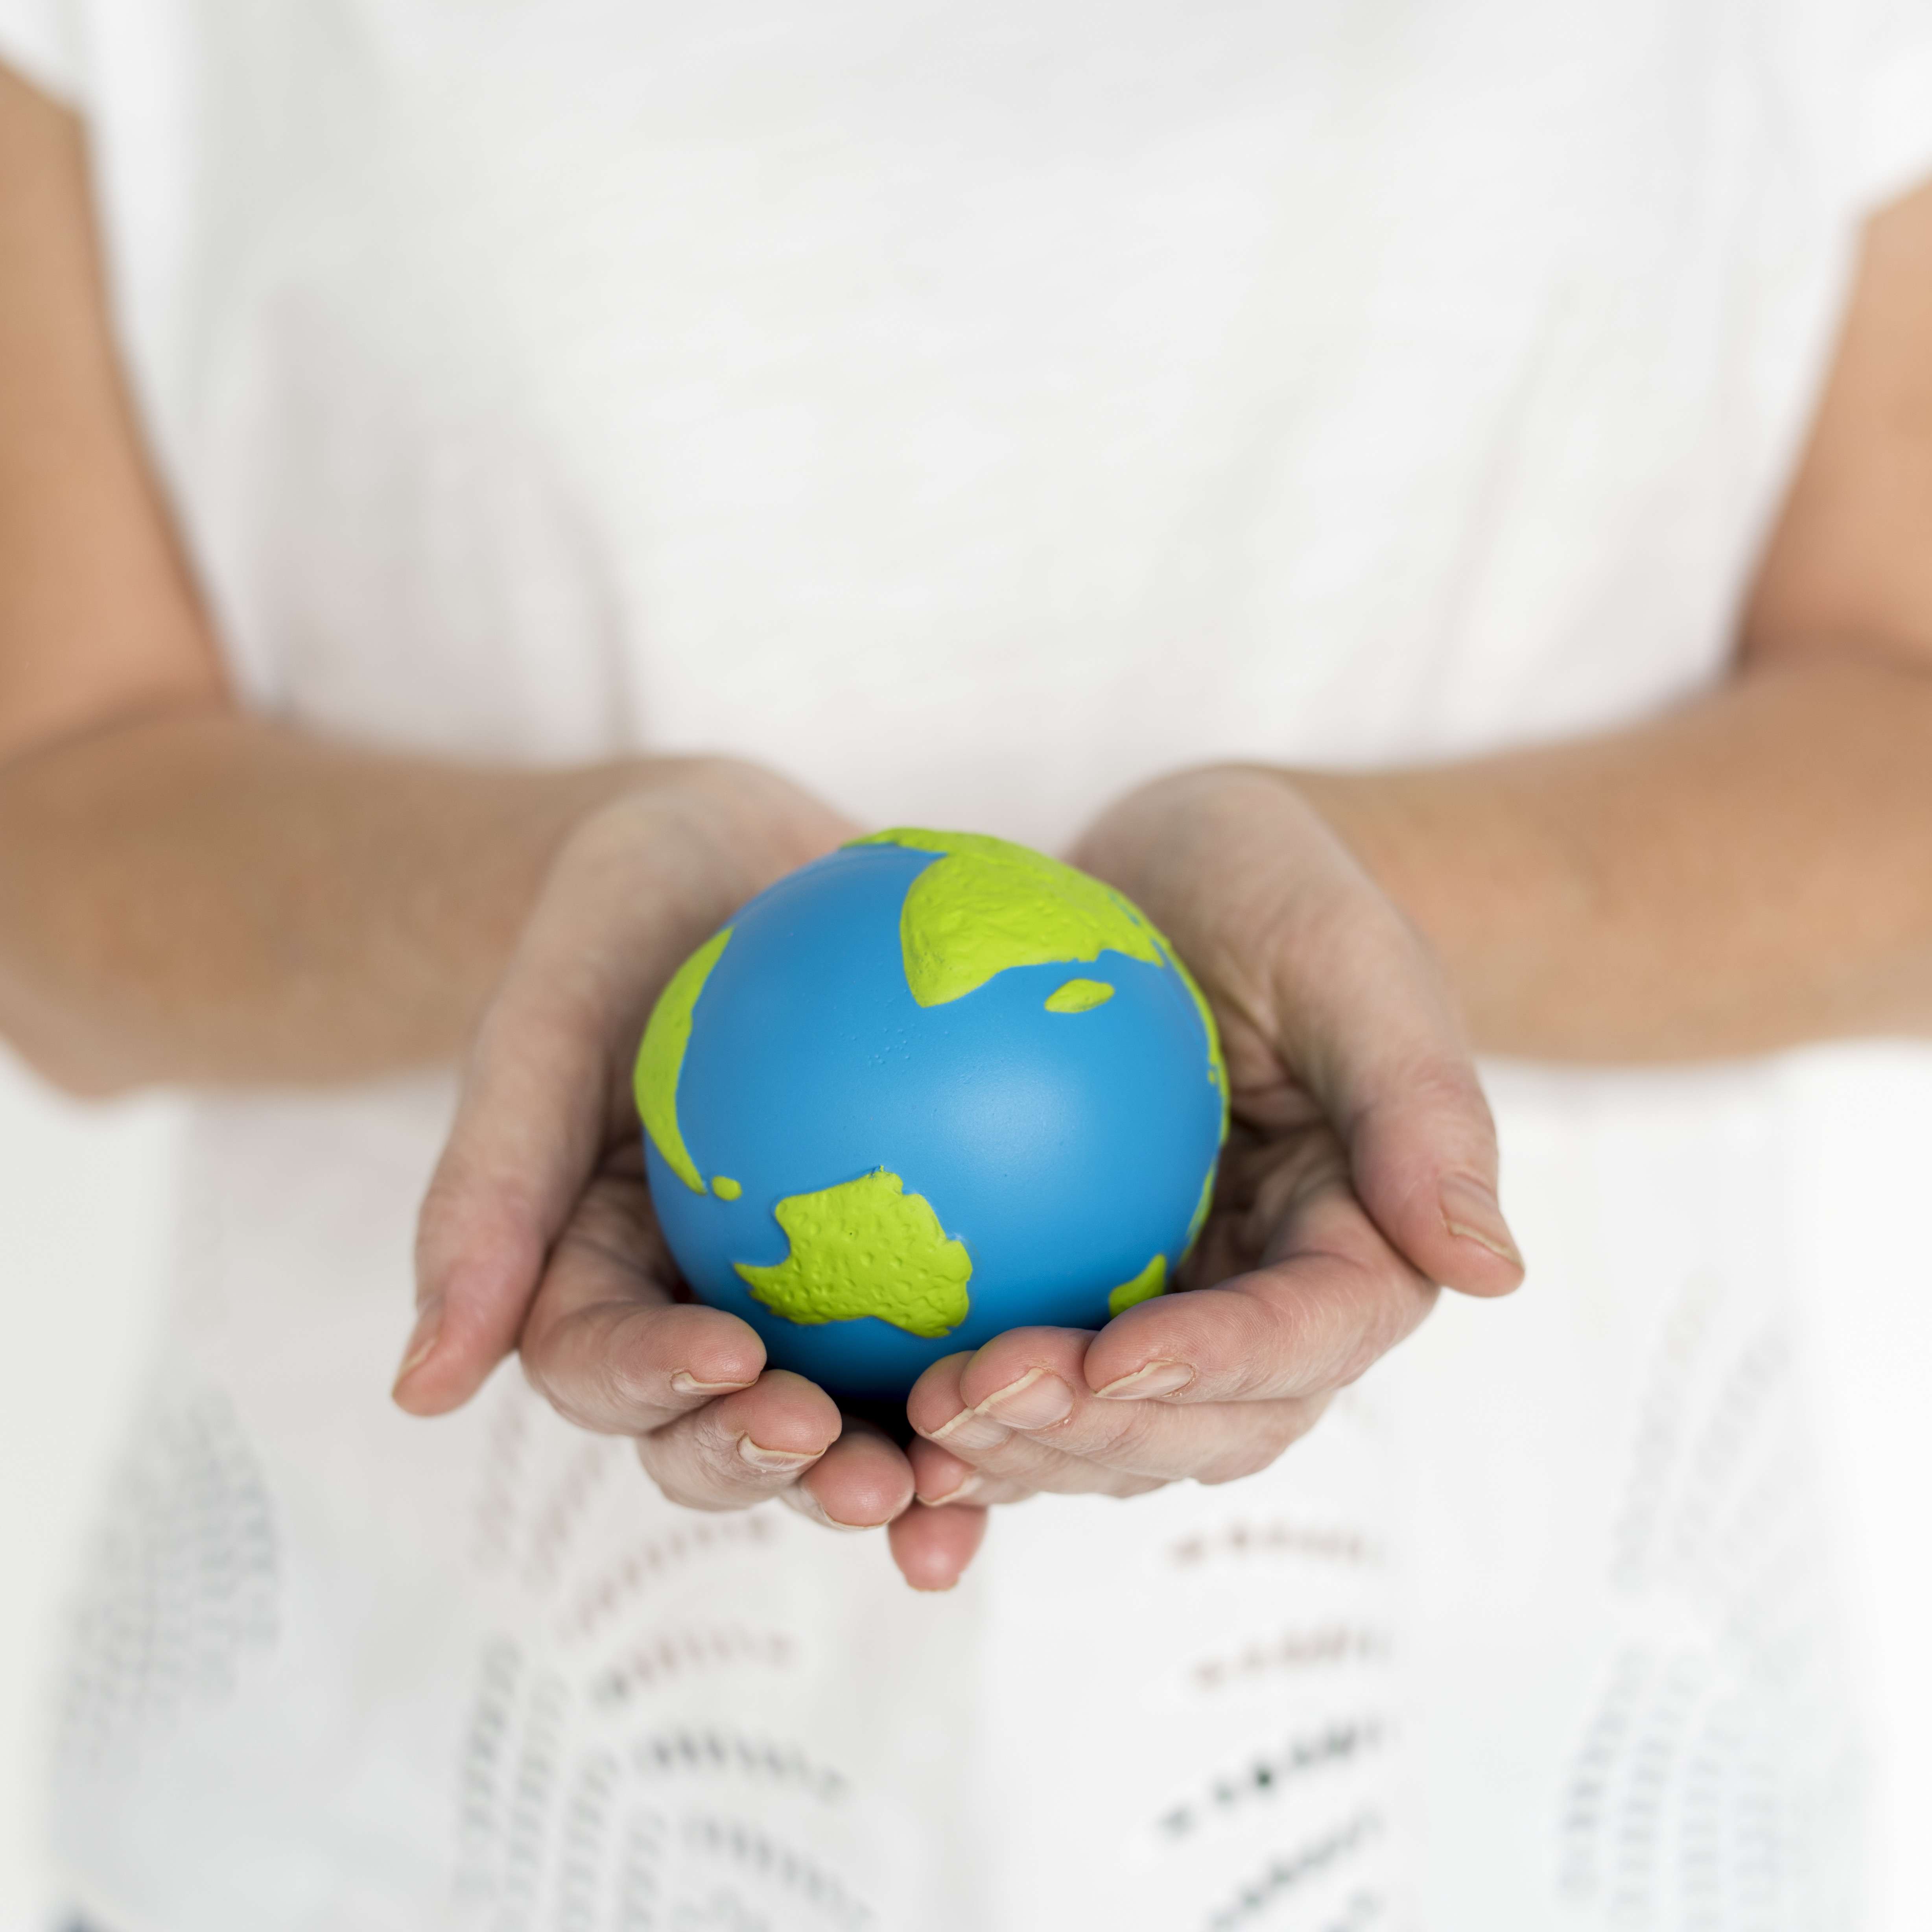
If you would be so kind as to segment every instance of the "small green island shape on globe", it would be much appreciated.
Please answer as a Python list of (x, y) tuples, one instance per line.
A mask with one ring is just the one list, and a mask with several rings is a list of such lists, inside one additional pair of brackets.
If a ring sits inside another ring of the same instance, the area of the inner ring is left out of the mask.
[(672, 978), (650, 1018), (635, 1074), (651, 1192), (670, 1250), (696, 1295), (752, 1323), (770, 1359), (850, 1398), (900, 1398), (928, 1363), (1020, 1324), (1094, 1327), (1164, 1289), (1204, 1220), (1227, 1120), (1226, 1070), (1207, 1004), (1164, 938), (1123, 895), (1069, 866), (986, 835), (896, 829), (855, 843), (778, 881), (691, 956)]

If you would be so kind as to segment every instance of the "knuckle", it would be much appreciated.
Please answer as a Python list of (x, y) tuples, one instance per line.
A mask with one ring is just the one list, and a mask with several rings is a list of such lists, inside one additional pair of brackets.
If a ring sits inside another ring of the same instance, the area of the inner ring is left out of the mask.
[(763, 1496), (795, 1480), (797, 1472), (779, 1472), (760, 1469), (748, 1463), (740, 1450), (740, 1432), (723, 1427), (715, 1418), (701, 1413), (682, 1426), (696, 1466), (702, 1471), (710, 1487), (720, 1494)]
[(1496, 1135), (1492, 1114), (1472, 1063), (1465, 1058), (1451, 1059), (1446, 1057), (1432, 1060), (1418, 1073), (1412, 1090), (1412, 1105), (1457, 1122), (1459, 1134), (1469, 1142), (1472, 1154), (1495, 1160)]
[(763, 1499), (763, 1492), (746, 1495), (718, 1482), (716, 1474), (699, 1456), (681, 1453), (658, 1437), (647, 1436), (638, 1442), (638, 1453), (642, 1467), (668, 1501), (682, 1507), (708, 1513), (722, 1513), (742, 1508)]
[(1270, 1394), (1286, 1399), (1329, 1394), (1354, 1380), (1412, 1330), (1428, 1302), (1408, 1270), (1392, 1261), (1383, 1264), (1345, 1265), (1317, 1292), (1280, 1294), (1267, 1299), (1271, 1331), (1264, 1346), (1249, 1352), (1231, 1394)]
[(641, 1426), (645, 1419), (640, 1403), (596, 1348), (586, 1346), (578, 1324), (564, 1321), (526, 1335), (520, 1350), (524, 1372), (530, 1385), (563, 1418), (580, 1428), (604, 1434), (623, 1428), (630, 1420)]
[(1058, 1446), (1084, 1460), (1102, 1462), (1117, 1459), (1131, 1460), (1140, 1451), (1154, 1446), (1172, 1433), (1178, 1412), (1152, 1402), (1094, 1402), (1084, 1406), (1091, 1413), (1083, 1416), (1078, 1436), (1063, 1440)]
[(553, 1332), (525, 1336), (519, 1351), (523, 1372), (530, 1388), (564, 1419), (581, 1428), (589, 1426), (587, 1408), (576, 1379), (571, 1375)]
[(1208, 1486), (1216, 1486), (1247, 1478), (1268, 1468), (1312, 1428), (1326, 1405), (1325, 1398), (1306, 1404), (1266, 1406), (1271, 1413), (1244, 1419), (1244, 1426), (1227, 1440), (1196, 1474), (1196, 1480)]
[(1042, 1478), (1052, 1467), (1068, 1460), (1068, 1453), (1048, 1444), (1016, 1434), (1004, 1444), (966, 1458), (983, 1477), (1043, 1487), (1053, 1486)]

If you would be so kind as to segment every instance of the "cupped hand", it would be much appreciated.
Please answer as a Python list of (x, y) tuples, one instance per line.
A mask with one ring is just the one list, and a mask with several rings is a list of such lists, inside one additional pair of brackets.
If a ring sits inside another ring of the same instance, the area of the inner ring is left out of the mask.
[(1479, 1296), (1507, 1293), (1522, 1280), (1522, 1265), (1498, 1204), (1495, 1132), (1449, 992), (1427, 945), (1287, 780), (1238, 767), (1190, 773), (1142, 788), (1110, 810), (1081, 842), (1074, 862), (1121, 889), (1157, 924), (1190, 964), (1215, 1010), (1229, 1067), (1234, 1122), (1202, 1238), (1173, 1292), (1132, 1307), (1100, 1331), (1018, 1329), (929, 1368), (908, 1400), (918, 1505), (893, 1526), (900, 1561), (944, 1568), (943, 1516), (1048, 1490), (1132, 1495), (1182, 1478), (1223, 1482), (1262, 1468), (1315, 1423), (1332, 1396), (1420, 1323), (1442, 1285)]
[[(757, 1333), (737, 1317), (691, 1302), (663, 1242), (649, 1198), (632, 1087), (632, 1060), (652, 1001), (679, 964), (758, 890), (855, 832), (838, 815), (772, 773), (728, 760), (696, 760), (646, 767), (638, 788), (586, 818), (560, 848), (473, 1046), (452, 1131), (422, 1208), (418, 1242), (418, 1319), (396, 1384), (396, 1400), (412, 1414), (437, 1415), (461, 1406), (513, 1348), (533, 1385), (566, 1418), (589, 1430), (633, 1436), (647, 1471), (671, 1500), (704, 1510), (736, 1509), (778, 1495), (809, 1516), (836, 1527), (873, 1528), (906, 1510), (914, 1484), (905, 1454), (882, 1430), (843, 1415), (826, 1394), (798, 1376), (769, 1368)], [(979, 1524), (962, 1517), (934, 1538), (963, 1568)]]

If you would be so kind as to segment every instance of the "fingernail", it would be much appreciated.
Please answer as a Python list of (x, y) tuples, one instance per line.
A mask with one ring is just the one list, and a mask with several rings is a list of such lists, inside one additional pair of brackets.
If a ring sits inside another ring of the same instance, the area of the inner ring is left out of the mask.
[(1441, 1212), (1447, 1230), (1454, 1236), (1472, 1240), (1520, 1268), (1523, 1265), (1522, 1257), (1510, 1235), (1494, 1192), (1481, 1181), (1466, 1174), (1453, 1173), (1444, 1178), (1440, 1190)]
[(1189, 1364), (1158, 1360), (1144, 1365), (1142, 1369), (1102, 1387), (1094, 1393), (1105, 1399), (1148, 1399), (1174, 1394), (1186, 1387), (1194, 1378), (1196, 1372)]
[(435, 1348), (443, 1320), (445, 1309), (443, 1297), (435, 1294), (422, 1305), (392, 1387), (398, 1388), (427, 1360)]
[(978, 1404), (978, 1412), (1010, 1427), (1029, 1430), (1043, 1429), (1064, 1420), (1073, 1408), (1073, 1392), (1063, 1380), (1049, 1371), (1036, 1367)]
[(800, 1453), (769, 1449), (757, 1444), (748, 1435), (738, 1437), (737, 1449), (741, 1459), (754, 1468), (767, 1473), (784, 1473), (800, 1469), (818, 1460), (821, 1452)]
[(981, 1479), (976, 1473), (968, 1471), (962, 1473), (955, 1486), (941, 1493), (928, 1494), (922, 1491), (916, 1492), (918, 1501), (931, 1508), (961, 1502), (968, 1499), (981, 1487)]
[(945, 1443), (957, 1449), (982, 1450), (996, 1447), (1009, 1438), (1012, 1431), (975, 1408), (964, 1409), (941, 1427), (931, 1432), (928, 1439)]
[(686, 1371), (678, 1371), (670, 1378), (670, 1388), (680, 1394), (709, 1394), (736, 1391), (754, 1386), (755, 1382), (704, 1382)]

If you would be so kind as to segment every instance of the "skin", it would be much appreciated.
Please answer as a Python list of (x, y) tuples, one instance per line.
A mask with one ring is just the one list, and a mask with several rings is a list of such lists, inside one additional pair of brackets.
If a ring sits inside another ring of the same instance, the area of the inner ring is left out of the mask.
[(1129, 1495), (1180, 1478), (1226, 1481), (1266, 1465), (1426, 1312), (1438, 1288), (1505, 1293), (1522, 1271), (1496, 1198), (1496, 1144), (1468, 1044), (1570, 1060), (1696, 1058), (1859, 1032), (1932, 1030), (1932, 190), (1906, 200), (1872, 223), (1844, 340), (1808, 449), (1749, 600), (1730, 679), (1680, 712), (1578, 742), (1433, 768), (1347, 776), (1216, 767), (1161, 780), (1110, 806), (1072, 855), (1141, 902), (1187, 957), (1217, 1010), (1230, 1056), (1238, 1126), (1187, 1293), (1140, 1304), (1099, 1333), (1022, 1330), (933, 1366), (911, 1396), (910, 1446), (845, 1417), (812, 1384), (766, 1367), (758, 1337), (736, 1318), (681, 1301), (640, 1174), (628, 1064), (652, 999), (676, 962), (753, 892), (854, 830), (784, 778), (726, 759), (644, 760), (541, 774), (458, 766), (323, 742), (239, 711), (141, 446), (106, 326), (80, 132), (70, 118), (0, 71), (0, 1030), (51, 1079), (84, 1093), (156, 1082), (326, 1082), (468, 1054), (459, 1115), (421, 1219), (419, 1313), (396, 1396), (424, 1416), (460, 1405), (512, 1348), (534, 1384), (580, 1426), (629, 1436), (666, 1493), (697, 1508), (738, 1508), (773, 1496), (834, 1527), (890, 1526), (894, 1556), (916, 1588), (946, 1588), (971, 1560), (993, 1505), (1046, 1489)]

